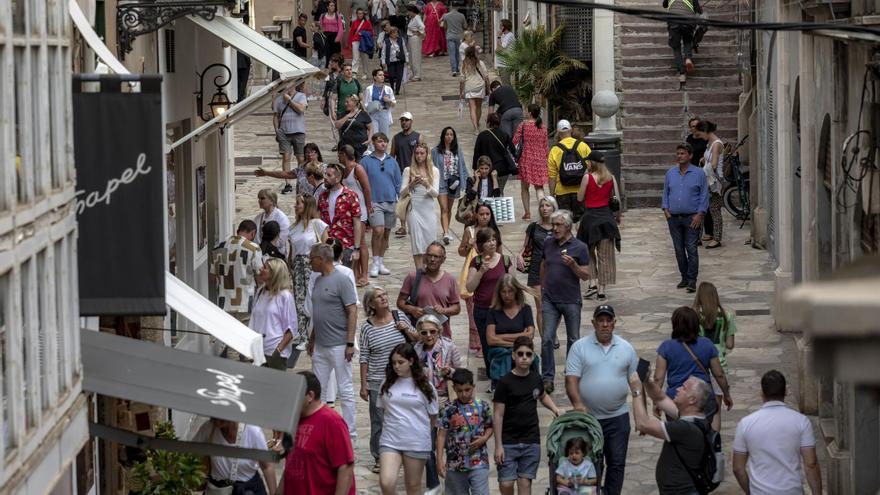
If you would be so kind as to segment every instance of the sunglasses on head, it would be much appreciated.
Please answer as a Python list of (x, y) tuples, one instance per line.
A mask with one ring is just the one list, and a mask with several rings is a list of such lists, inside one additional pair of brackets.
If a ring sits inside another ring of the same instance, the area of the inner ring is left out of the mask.
[(517, 351), (516, 354), (517, 357), (525, 357), (529, 358), (533, 357), (534, 353), (530, 351)]

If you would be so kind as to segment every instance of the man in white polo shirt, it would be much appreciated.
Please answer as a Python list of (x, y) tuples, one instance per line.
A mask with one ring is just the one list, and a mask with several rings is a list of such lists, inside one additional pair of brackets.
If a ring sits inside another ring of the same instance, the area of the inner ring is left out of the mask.
[(761, 409), (743, 418), (737, 426), (734, 443), (733, 471), (740, 486), (747, 495), (803, 495), (803, 475), (801, 469), (801, 458), (803, 458), (807, 481), (813, 494), (818, 495), (822, 493), (821, 474), (816, 455), (815, 439), (810, 421), (806, 416), (788, 407), (784, 402), (786, 383), (784, 376), (774, 369), (762, 375), (761, 383), (763, 405)]

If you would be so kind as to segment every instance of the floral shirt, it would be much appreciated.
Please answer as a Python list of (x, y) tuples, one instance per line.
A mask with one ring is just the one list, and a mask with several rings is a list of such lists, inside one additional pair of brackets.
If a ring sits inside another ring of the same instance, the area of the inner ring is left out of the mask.
[(429, 379), (437, 391), (441, 403), (443, 403), (448, 396), (447, 377), (455, 369), (461, 366), (461, 359), (459, 351), (452, 340), (446, 337), (440, 336), (430, 351), (425, 351), (424, 344), (420, 342), (415, 344), (414, 348), (421, 361), (425, 366), (425, 371)]
[(320, 211), (322, 220), (329, 225), (328, 237), (337, 238), (342, 242), (344, 248), (348, 249), (354, 247), (354, 218), (359, 218), (361, 214), (359, 200), (357, 194), (350, 189), (343, 186), (342, 191), (336, 199), (335, 206), (334, 216), (331, 220), (329, 210), (329, 198), (332, 191), (324, 190), (320, 195), (318, 201), (318, 207)]
[(488, 449), (485, 444), (478, 450), (471, 452), (469, 446), (474, 439), (485, 434), (486, 428), (493, 428), (493, 418), (490, 404), (475, 398), (470, 404), (463, 404), (458, 400), (453, 401), (442, 410), (438, 419), (438, 427), (447, 432), (445, 449), (446, 451), (447, 469), (451, 471), (468, 471), (483, 468), (489, 469)]

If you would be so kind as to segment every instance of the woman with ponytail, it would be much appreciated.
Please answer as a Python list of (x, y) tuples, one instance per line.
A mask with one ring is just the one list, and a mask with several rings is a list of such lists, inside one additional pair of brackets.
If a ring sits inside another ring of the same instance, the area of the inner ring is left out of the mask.
[(547, 157), (548, 153), (547, 133), (542, 123), (540, 106), (536, 104), (530, 104), (527, 108), (527, 114), (514, 133), (512, 137), (515, 148), (522, 151), (518, 159), (520, 172), (519, 176), (521, 183), (521, 196), (524, 212), (522, 220), (530, 220), (530, 209), (529, 186), (533, 187), (539, 202), (545, 195), (544, 186), (548, 181)]

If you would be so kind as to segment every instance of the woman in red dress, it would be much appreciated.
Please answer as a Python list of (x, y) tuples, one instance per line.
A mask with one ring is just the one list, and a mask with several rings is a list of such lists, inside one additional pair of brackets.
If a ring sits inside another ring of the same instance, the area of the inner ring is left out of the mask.
[(440, 24), (440, 19), (447, 13), (447, 9), (441, 1), (433, 0), (424, 7), (424, 21), (426, 34), (422, 47), (422, 55), (429, 57), (437, 55), (442, 55), (446, 53), (447, 42), (445, 33)]
[(519, 161), (521, 188), (521, 198), (523, 203), (524, 213), (521, 219), (530, 220), (530, 210), (529, 187), (533, 186), (538, 202), (545, 196), (544, 186), (548, 181), (547, 157), (548, 153), (547, 129), (543, 127), (540, 115), (542, 109), (536, 104), (530, 104), (527, 108), (527, 117), (519, 126), (512, 137), (515, 147), (523, 141), (523, 150)]

